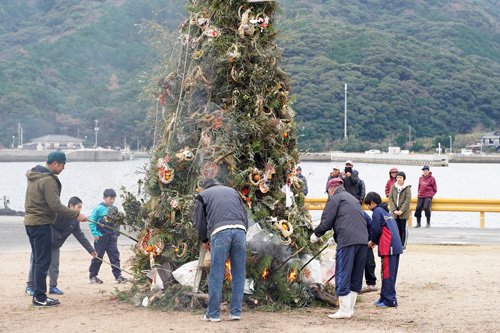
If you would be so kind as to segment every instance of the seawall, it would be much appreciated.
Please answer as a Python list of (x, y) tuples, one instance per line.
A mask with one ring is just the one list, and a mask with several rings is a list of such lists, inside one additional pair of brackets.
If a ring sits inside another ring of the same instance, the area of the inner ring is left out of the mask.
[[(115, 161), (122, 161), (131, 159), (132, 154), (114, 150), (92, 149), (84, 149), (78, 150), (65, 151), (68, 160), (74, 162), (81, 162), (92, 161), (96, 162)], [(45, 162), (50, 151), (35, 151), (13, 150), (0, 150), (0, 162)]]

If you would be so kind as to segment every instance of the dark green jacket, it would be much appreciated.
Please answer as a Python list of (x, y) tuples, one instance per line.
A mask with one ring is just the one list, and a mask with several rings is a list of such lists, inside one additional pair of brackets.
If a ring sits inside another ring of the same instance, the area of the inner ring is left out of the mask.
[[(410, 215), (411, 193), (411, 186), (405, 183), (402, 189), (398, 195), (398, 187), (397, 182), (392, 185), (389, 194), (389, 203), (391, 215), (395, 218), (404, 219), (404, 220), (409, 219)], [(401, 210), (403, 213), (399, 216), (394, 215), (394, 210)]]
[(71, 209), (64, 205), (60, 202), (61, 184), (57, 176), (53, 174), (50, 170), (42, 166), (38, 165), (27, 172), (26, 175), (28, 182), (25, 201), (25, 212), (24, 225), (34, 226), (39, 225), (54, 224), (58, 214), (71, 218), (78, 218), (79, 212)]

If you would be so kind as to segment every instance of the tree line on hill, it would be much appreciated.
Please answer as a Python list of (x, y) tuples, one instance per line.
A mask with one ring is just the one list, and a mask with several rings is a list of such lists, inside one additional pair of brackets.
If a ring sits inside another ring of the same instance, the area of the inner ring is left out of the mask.
[[(285, 53), (285, 69), (292, 79), (292, 92), (296, 98), (294, 108), (301, 132), (298, 140), (302, 150), (361, 150), (388, 142), (406, 141), (410, 126), (415, 150), (429, 149), (418, 139), (469, 133), (477, 127), (495, 129), (500, 119), (500, 9), (487, 0), (465, 1), (442, 0), (404, 1), (362, 0), (358, 1), (336, 0), (309, 1), (305, 0), (281, 0), (280, 4), (283, 9), (279, 42)], [(76, 0), (21, 0), (0, 3), (0, 145), (9, 146), (20, 122), (25, 130), (25, 140), (51, 133), (92, 136), (95, 118), (99, 120), (99, 141), (111, 145), (122, 145), (125, 138), (133, 147), (152, 144), (152, 124), (146, 121), (146, 105), (139, 98), (144, 86), (140, 79), (141, 73), (148, 72), (157, 58), (147, 40), (147, 32), (140, 33), (139, 25), (143, 19), (152, 19), (154, 9), (162, 9), (155, 18), (173, 30), (180, 24), (185, 2), (178, 0), (126, 0), (119, 2), (103, 0), (86, 4)], [(347, 128), (348, 140), (344, 140), (344, 86), (347, 82)]]

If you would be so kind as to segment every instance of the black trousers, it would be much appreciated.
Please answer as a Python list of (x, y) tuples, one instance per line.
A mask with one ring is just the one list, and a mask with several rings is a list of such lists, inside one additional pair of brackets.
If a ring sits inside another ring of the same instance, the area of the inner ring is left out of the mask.
[(425, 216), (428, 218), (432, 217), (431, 216), (431, 207), (432, 199), (431, 197), (428, 197), (424, 198), (418, 198), (417, 205), (416, 207), (414, 216), (421, 219), (422, 209), (425, 211)]
[(367, 247), (367, 253), (365, 265), (365, 276), (366, 284), (369, 285), (375, 285), (377, 280), (375, 273), (376, 264), (373, 252), (373, 248)]
[(406, 247), (408, 235), (407, 230), (407, 220), (405, 219), (396, 218), (396, 223), (398, 228), (402, 246), (404, 250)]

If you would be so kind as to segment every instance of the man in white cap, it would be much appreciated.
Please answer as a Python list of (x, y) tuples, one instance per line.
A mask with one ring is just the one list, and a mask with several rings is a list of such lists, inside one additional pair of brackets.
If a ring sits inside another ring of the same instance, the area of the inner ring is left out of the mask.
[(342, 176), (340, 172), (340, 168), (336, 165), (334, 165), (333, 168), (333, 170), (328, 177), (326, 185), (326, 189), (328, 189), (328, 183), (331, 179), (338, 178), (342, 179)]

